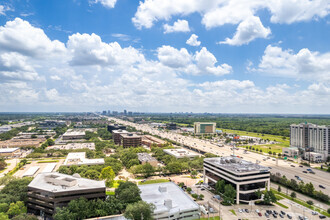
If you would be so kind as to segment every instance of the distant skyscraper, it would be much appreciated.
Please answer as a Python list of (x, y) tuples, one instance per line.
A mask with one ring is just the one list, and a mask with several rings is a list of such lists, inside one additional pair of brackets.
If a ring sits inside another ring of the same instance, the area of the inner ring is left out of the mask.
[(127, 115), (127, 110), (124, 110), (124, 115)]
[(313, 124), (309, 123), (302, 123), (297, 125), (293, 123), (290, 127), (290, 146), (293, 147), (297, 147), (302, 149), (306, 151), (311, 151), (322, 154), (323, 155), (325, 159), (329, 156), (330, 156), (330, 126), (318, 125)]
[(106, 115), (106, 111), (104, 110), (102, 113), (102, 115)]
[(110, 109), (109, 111), (108, 109), (108, 115), (112, 114), (111, 113)]

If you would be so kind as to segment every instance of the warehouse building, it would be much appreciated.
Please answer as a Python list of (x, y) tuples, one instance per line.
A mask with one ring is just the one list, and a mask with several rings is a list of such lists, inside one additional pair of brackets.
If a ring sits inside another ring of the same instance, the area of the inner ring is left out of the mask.
[(239, 202), (246, 202), (259, 200), (255, 193), (258, 190), (262, 191), (268, 189), (266, 190), (270, 190), (270, 173), (269, 168), (250, 162), (241, 159), (236, 157), (228, 156), (230, 157), (206, 158), (204, 160), (204, 183), (207, 180), (209, 186), (214, 187), (218, 180), (225, 180), (226, 184), (231, 184), (236, 190), (236, 203), (239, 204)]
[(66, 206), (71, 200), (78, 199), (82, 197), (89, 199), (106, 199), (106, 187), (104, 181), (98, 181), (82, 178), (77, 173), (72, 176), (68, 175), (54, 172), (51, 173), (39, 173), (31, 182), (28, 186), (28, 198), (27, 205), (28, 213), (32, 213), (45, 219), (52, 219), (52, 216), (55, 212), (56, 208)]
[(153, 219), (157, 220), (164, 219), (168, 220), (181, 219), (191, 220), (200, 218), (200, 213), (198, 204), (193, 201), (182, 189), (172, 182), (168, 182), (164, 183), (160, 183), (143, 185), (138, 186), (141, 191), (141, 196), (142, 200), (148, 203), (151, 203), (155, 205), (155, 209), (153, 213)]

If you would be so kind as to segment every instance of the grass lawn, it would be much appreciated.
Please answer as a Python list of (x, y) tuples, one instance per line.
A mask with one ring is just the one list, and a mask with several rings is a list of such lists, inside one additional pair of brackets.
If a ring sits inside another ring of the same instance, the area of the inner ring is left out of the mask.
[(106, 191), (106, 195), (115, 195), (115, 192), (111, 191)]
[(38, 163), (52, 163), (59, 162), (59, 160), (45, 160), (41, 161), (36, 162)]
[(287, 209), (289, 208), (285, 205), (279, 202), (277, 202), (275, 203), (283, 208)]
[(240, 136), (247, 136), (256, 137), (264, 139), (268, 139), (271, 141), (281, 142), (281, 144), (276, 144), (284, 147), (289, 147), (290, 143), (289, 139), (287, 136), (285, 140), (282, 139), (282, 136), (273, 135), (267, 134), (256, 133), (252, 132), (242, 131), (237, 130), (223, 129), (220, 128), (223, 132), (228, 133), (232, 133), (236, 134)]
[[(263, 152), (264, 153), (268, 153), (270, 151), (278, 153), (276, 154), (281, 153), (282, 155), (282, 148), (285, 147), (279, 144), (273, 144), (271, 145), (252, 145), (236, 146), (238, 147), (246, 149), (247, 146), (251, 146), (259, 151), (260, 151), (261, 148)], [(254, 152), (251, 150), (250, 150), (250, 151)]]
[(169, 182), (169, 180), (167, 179), (157, 179), (153, 180), (147, 180), (144, 182), (140, 181), (138, 184), (138, 185), (142, 185), (149, 184), (158, 183)]
[(204, 218), (200, 218), (200, 220), (214, 220), (212, 219), (216, 220), (220, 220), (219, 216), (215, 216), (215, 217)]
[(228, 210), (236, 216), (236, 214), (235, 210), (231, 209), (232, 210)]

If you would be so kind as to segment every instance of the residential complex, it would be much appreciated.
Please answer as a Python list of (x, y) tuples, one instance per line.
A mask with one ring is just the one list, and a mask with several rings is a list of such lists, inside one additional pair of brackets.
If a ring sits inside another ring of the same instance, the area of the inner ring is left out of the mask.
[(194, 133), (198, 135), (201, 134), (214, 134), (216, 131), (216, 123), (212, 122), (195, 122), (194, 125)]
[(98, 181), (82, 178), (77, 174), (75, 174), (72, 176), (54, 172), (52, 173), (39, 173), (32, 181), (28, 186), (28, 199), (27, 204), (28, 212), (42, 217), (46, 219), (52, 219), (52, 215), (54, 214), (57, 207), (63, 207), (67, 205), (71, 200), (78, 199), (81, 197), (84, 197), (88, 199), (105, 199), (106, 195), (106, 189), (104, 181)]
[(299, 148), (306, 152), (314, 152), (323, 155), (324, 161), (330, 154), (330, 126), (321, 125), (317, 125), (309, 123), (302, 123), (297, 125), (293, 123), (290, 127), (290, 146)]
[(214, 187), (218, 180), (224, 180), (226, 184), (231, 184), (236, 190), (236, 203), (253, 201), (258, 199), (255, 193), (258, 190), (262, 191), (266, 189), (270, 191), (270, 173), (269, 168), (250, 162), (241, 159), (236, 157), (228, 156), (229, 157), (207, 158), (204, 159), (204, 184), (207, 180), (209, 186)]
[(194, 219), (199, 219), (200, 216), (199, 205), (197, 204), (185, 193), (176, 184), (171, 182), (161, 183), (142, 185), (138, 186), (141, 191), (141, 196), (142, 200), (148, 203), (151, 203), (155, 205), (155, 209), (153, 213), (153, 219), (158, 220), (165, 219), (163, 220), (181, 219), (193, 220)]

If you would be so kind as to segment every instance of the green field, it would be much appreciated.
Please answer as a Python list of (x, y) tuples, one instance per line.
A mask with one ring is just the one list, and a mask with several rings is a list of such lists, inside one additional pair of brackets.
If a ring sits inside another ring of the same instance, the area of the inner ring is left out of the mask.
[(167, 179), (156, 179), (154, 180), (147, 180), (144, 182), (141, 181), (137, 184), (140, 185), (151, 184), (158, 183), (169, 182), (169, 180)]

